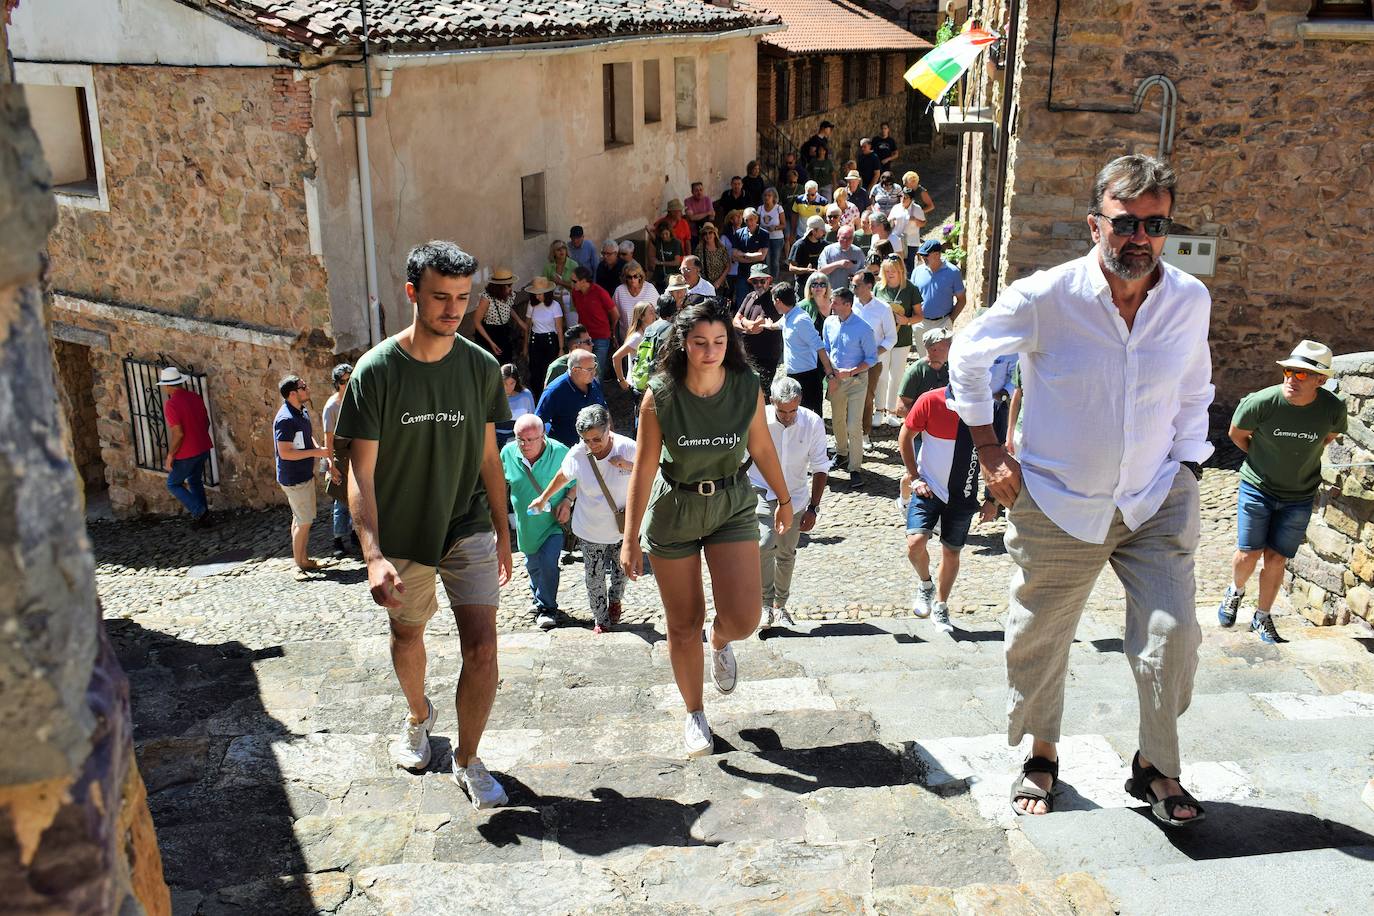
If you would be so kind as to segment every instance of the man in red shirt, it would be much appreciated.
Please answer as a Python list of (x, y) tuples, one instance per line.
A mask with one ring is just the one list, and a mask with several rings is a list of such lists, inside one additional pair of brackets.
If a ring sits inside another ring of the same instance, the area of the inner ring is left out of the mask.
[(674, 198), (667, 203), (665, 215), (658, 218), (649, 228), (649, 236), (651, 240), (656, 237), (660, 225), (667, 225), (672, 231), (674, 236), (682, 245), (684, 254), (690, 253), (692, 242), (692, 231), (690, 223), (683, 216), (683, 204), (681, 200)]
[(610, 365), (614, 330), (619, 328), (619, 311), (611, 297), (602, 287), (595, 283), (593, 274), (585, 268), (580, 267), (575, 270), (572, 296), (574, 308), (580, 321), (592, 338), (592, 349), (603, 374)]
[(167, 488), (185, 507), (191, 515), (195, 527), (207, 527), (210, 521), (203, 481), (203, 469), (210, 456), (212, 445), (209, 429), (208, 413), (201, 397), (183, 386), (187, 379), (175, 366), (162, 369), (158, 384), (168, 396), (164, 404), (164, 415), (168, 431), (168, 445), (164, 468), (168, 471)]

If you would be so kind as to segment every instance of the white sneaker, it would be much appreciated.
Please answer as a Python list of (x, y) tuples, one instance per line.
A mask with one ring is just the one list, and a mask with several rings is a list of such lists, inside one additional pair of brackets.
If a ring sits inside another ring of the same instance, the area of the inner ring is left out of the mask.
[(557, 621), (555, 617), (550, 611), (540, 609), (536, 615), (536, 624), (539, 629), (543, 631), (551, 630), (557, 626)]
[(437, 715), (432, 703), (426, 697), (429, 713), (425, 722), (411, 723), (409, 713), (405, 718), (402, 731), (391, 745), (392, 759), (398, 767), (411, 770), (423, 770), (428, 766), (431, 756), (431, 748), (429, 740), (429, 732), (433, 729)]
[(954, 628), (950, 620), (949, 610), (946, 602), (936, 600), (933, 604), (933, 623), (936, 629), (946, 633), (952, 633)]
[(473, 757), (467, 767), (461, 767), (454, 761), (452, 772), (452, 777), (455, 783), (467, 793), (474, 808), (478, 810), (502, 806), (508, 803), (507, 793), (496, 779), (492, 776), (479, 758)]
[(866, 435), (863, 438), (863, 448), (865, 452), (873, 450), (873, 448), (870, 437)]
[(931, 582), (919, 582), (913, 604), (913, 613), (918, 618), (927, 618), (931, 613), (933, 600), (936, 592), (935, 585), (932, 580)]
[(774, 626), (775, 620), (775, 610), (771, 607), (764, 607), (762, 616), (758, 630), (758, 634), (762, 639), (762, 631), (767, 628)]
[(688, 758), (694, 758), (708, 755), (714, 751), (714, 741), (712, 733), (703, 711), (696, 711), (687, 716), (684, 726), (684, 744)]
[(787, 610), (783, 607), (779, 607), (775, 609), (780, 625), (792, 627), (795, 626), (795, 621)]
[(888, 426), (893, 427), (900, 427), (903, 423), (903, 419), (895, 413), (889, 413), (886, 421)]
[(722, 694), (729, 694), (735, 689), (737, 681), (737, 665), (732, 646), (728, 645), (720, 650), (714, 650), (712, 643), (713, 626), (708, 628), (706, 645), (711, 657), (711, 676), (716, 689)]

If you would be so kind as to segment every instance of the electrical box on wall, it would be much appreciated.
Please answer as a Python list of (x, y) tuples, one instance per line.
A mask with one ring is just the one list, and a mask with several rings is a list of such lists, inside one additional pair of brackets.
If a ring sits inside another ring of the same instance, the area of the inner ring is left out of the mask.
[(1163, 260), (1193, 275), (1209, 277), (1214, 275), (1216, 262), (1217, 239), (1213, 237), (1177, 235), (1171, 235), (1166, 238), (1162, 256)]

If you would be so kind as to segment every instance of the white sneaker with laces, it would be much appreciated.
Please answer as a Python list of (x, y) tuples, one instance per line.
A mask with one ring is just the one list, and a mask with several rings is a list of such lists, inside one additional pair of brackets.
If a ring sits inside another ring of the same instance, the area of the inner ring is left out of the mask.
[(865, 435), (863, 438), (863, 447), (864, 451), (871, 451), (873, 448), (871, 440), (869, 436)]
[(722, 694), (729, 694), (735, 689), (737, 682), (737, 665), (732, 646), (728, 645), (720, 650), (715, 650), (712, 643), (713, 625), (707, 629), (706, 645), (711, 657), (711, 676), (716, 689)]
[(428, 766), (431, 756), (429, 733), (436, 721), (437, 715), (432, 703), (426, 698), (428, 709), (428, 717), (423, 722), (413, 723), (409, 714), (405, 717), (402, 730), (391, 745), (392, 758), (397, 767), (412, 770), (423, 770)]
[(774, 626), (775, 622), (775, 610), (771, 607), (764, 607), (758, 631), (761, 635), (762, 630)]
[(775, 610), (780, 625), (792, 627), (795, 626), (795, 621), (785, 607), (777, 607)]
[(927, 618), (931, 612), (931, 604), (936, 593), (935, 584), (931, 582), (919, 582), (913, 604), (913, 613), (918, 618)]
[(950, 620), (949, 610), (946, 602), (936, 600), (932, 605), (933, 611), (933, 623), (936, 629), (946, 633), (952, 633), (954, 628)]
[(461, 767), (454, 761), (452, 775), (454, 781), (468, 796), (474, 808), (478, 810), (502, 806), (508, 803), (507, 793), (496, 779), (492, 776), (479, 758), (473, 757), (467, 767)]
[(903, 419), (895, 413), (889, 413), (886, 421), (888, 426), (893, 427), (900, 427), (903, 423)]
[(688, 758), (694, 758), (708, 755), (714, 751), (714, 741), (712, 733), (703, 711), (696, 711), (688, 714), (684, 726), (684, 744)]

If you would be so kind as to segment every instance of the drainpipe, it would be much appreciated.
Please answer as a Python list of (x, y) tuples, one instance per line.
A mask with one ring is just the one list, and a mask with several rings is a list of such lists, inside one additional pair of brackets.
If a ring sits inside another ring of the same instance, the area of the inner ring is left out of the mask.
[(1006, 54), (1004, 68), (1002, 105), (998, 136), (999, 144), (999, 166), (995, 185), (990, 257), (988, 267), (989, 276), (988, 287), (989, 291), (985, 307), (989, 307), (995, 302), (1000, 289), (1000, 261), (1002, 253), (1003, 218), (1009, 159), (1010, 124), (1013, 105), (1012, 89), (1016, 83), (1017, 45), (1021, 4), (1020, 0), (1011, 0), (1008, 28), (1006, 34)]
[(373, 211), (371, 172), (367, 137), (366, 118), (362, 113), (363, 91), (355, 94), (355, 130), (361, 206), (364, 253), (364, 264), (367, 294), (366, 315), (369, 347), (374, 346), (381, 338), (380, 304)]

